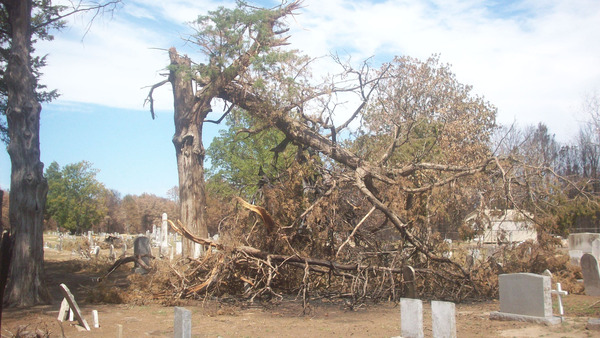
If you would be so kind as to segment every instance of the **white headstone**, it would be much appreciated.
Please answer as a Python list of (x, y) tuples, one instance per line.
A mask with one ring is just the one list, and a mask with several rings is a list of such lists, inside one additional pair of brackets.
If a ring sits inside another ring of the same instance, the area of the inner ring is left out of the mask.
[(596, 233), (576, 233), (574, 234), (570, 234), (568, 238), (569, 250), (580, 250), (584, 253), (592, 253), (592, 242), (596, 239), (600, 239), (600, 234)]
[(589, 254), (584, 254), (581, 258), (581, 267), (584, 280), (585, 291), (586, 295), (591, 296), (600, 296), (600, 269), (598, 264), (598, 260), (593, 255)]
[(568, 251), (570, 258), (570, 260), (571, 264), (579, 266), (581, 258), (584, 252), (580, 250), (570, 250)]
[(202, 245), (198, 243), (194, 243), (194, 251), (193, 258), (196, 259), (197, 259), (202, 256), (203, 252), (203, 247)]
[(109, 258), (110, 260), (114, 260), (116, 259), (116, 255), (114, 251), (114, 245), (112, 244), (110, 245)]
[(455, 304), (451, 302), (436, 301), (432, 301), (431, 304), (433, 337), (440, 338), (457, 338), (456, 323), (455, 308)]
[(422, 301), (419, 299), (401, 298), (401, 333), (402, 337), (413, 338), (420, 338), (424, 337), (423, 328), (423, 318)]
[(94, 328), (98, 328), (100, 327), (99, 323), (98, 312), (97, 310), (92, 310), (93, 322)]
[(594, 257), (598, 260), (600, 260), (600, 239), (595, 239), (592, 243), (592, 250), (591, 252)]
[(162, 249), (167, 249), (169, 245), (168, 242), (169, 237), (168, 234), (168, 222), (167, 213), (163, 213), (162, 216), (161, 235), (162, 239), (161, 244)]
[(550, 277), (529, 273), (517, 273), (513, 274), (503, 274), (499, 275), (500, 302), (500, 312), (491, 312), (490, 319), (526, 321), (549, 324), (557, 324), (561, 322), (561, 318), (552, 316), (551, 281)]
[(191, 337), (191, 311), (181, 307), (174, 307), (174, 338), (187, 338)]

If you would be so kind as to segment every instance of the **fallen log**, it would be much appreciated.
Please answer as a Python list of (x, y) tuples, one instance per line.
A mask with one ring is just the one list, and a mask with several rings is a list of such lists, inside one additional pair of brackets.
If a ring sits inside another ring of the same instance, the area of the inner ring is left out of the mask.
[(146, 264), (144, 262), (141, 258), (148, 257), (152, 259), (156, 258), (150, 254), (145, 254), (143, 255), (137, 255), (124, 257), (119, 259), (111, 266), (106, 274), (98, 279), (98, 283), (99, 282), (107, 277), (115, 271), (119, 266), (132, 262), (136, 262), (143, 268), (147, 270), (151, 270), (151, 268)]

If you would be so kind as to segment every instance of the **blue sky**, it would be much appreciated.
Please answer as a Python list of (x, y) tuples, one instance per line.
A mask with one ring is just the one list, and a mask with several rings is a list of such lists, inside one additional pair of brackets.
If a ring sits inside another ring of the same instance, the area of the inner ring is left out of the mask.
[[(544, 123), (562, 141), (572, 140), (580, 123), (587, 119), (581, 109), (585, 96), (600, 89), (600, 1), (592, 0), (485, 1), (469, 0), (432, 0), (428, 1), (306, 0), (300, 13), (289, 20), (292, 46), (313, 57), (337, 53), (350, 56), (357, 62), (374, 55), (379, 62), (389, 61), (396, 55), (406, 55), (423, 59), (437, 53), (441, 55), (441, 61), (450, 64), (459, 81), (474, 86), (474, 91), (498, 107), (498, 121), (507, 125), (516, 120), (521, 125)], [(88, 18), (80, 17), (70, 19), (68, 28), (56, 34), (56, 40), (37, 44), (38, 54), (48, 54), (48, 65), (44, 70), (43, 82), (51, 88), (57, 88), (62, 95), (55, 103), (43, 105), (41, 125), (41, 157), (46, 166), (56, 160), (61, 166), (87, 159), (100, 171), (97, 178), (108, 187), (124, 194), (139, 194), (146, 192), (164, 196), (167, 190), (177, 184), (175, 154), (171, 139), (174, 132), (171, 89), (164, 85), (155, 95), (158, 117), (153, 121), (143, 103), (149, 86), (162, 80), (168, 60), (166, 49), (174, 46), (199, 61), (195, 48), (183, 39), (193, 32), (185, 23), (220, 5), (232, 5), (234, 1), (176, 0), (124, 0), (124, 6), (112, 15), (97, 19), (88, 33), (84, 35)], [(0, 151), (0, 188), (8, 190), (10, 181), (10, 161), (6, 151)], [(205, 131), (205, 146), (217, 134), (218, 126), (208, 125)], [(325, 73), (332, 65), (325, 61), (314, 68), (316, 73)], [(280, 2), (265, 0), (254, 2), (269, 7)]]

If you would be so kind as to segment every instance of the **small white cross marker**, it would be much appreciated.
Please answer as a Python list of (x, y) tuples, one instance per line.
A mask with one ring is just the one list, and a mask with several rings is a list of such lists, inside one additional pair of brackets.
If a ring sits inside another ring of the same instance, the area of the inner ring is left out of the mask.
[(560, 283), (556, 283), (557, 285), (557, 289), (555, 290), (551, 290), (551, 293), (557, 295), (559, 307), (559, 311), (561, 318), (564, 314), (564, 311), (562, 301), (562, 297), (560, 296), (567, 296), (568, 294), (568, 292), (561, 289), (561, 285)]

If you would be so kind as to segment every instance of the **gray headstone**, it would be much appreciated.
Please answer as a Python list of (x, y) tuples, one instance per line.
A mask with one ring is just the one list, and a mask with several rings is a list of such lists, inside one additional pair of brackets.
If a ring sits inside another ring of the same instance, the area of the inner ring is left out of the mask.
[(466, 260), (465, 265), (466, 263), (466, 268), (469, 269), (473, 266), (474, 262), (474, 259), (472, 255), (468, 255), (467, 257), (466, 255)]
[(415, 283), (415, 272), (414, 270), (411, 266), (405, 265), (402, 270), (402, 274), (404, 282), (404, 297), (407, 298), (416, 298)]
[(527, 321), (550, 324), (556, 324), (560, 323), (560, 318), (552, 316), (551, 281), (550, 277), (529, 273), (517, 273), (513, 274), (502, 274), (499, 276), (500, 302), (500, 312), (491, 312), (490, 319)]
[(591, 296), (600, 296), (600, 271), (597, 258), (590, 254), (584, 254), (581, 258), (581, 266), (582, 272), (584, 279), (585, 291), (586, 295)]
[(433, 337), (440, 338), (457, 338), (456, 326), (455, 304), (451, 302), (436, 301), (432, 301), (431, 304)]
[[(138, 236), (134, 241), (134, 255), (139, 256), (151, 254), (150, 240), (144, 236)], [(134, 272), (144, 274), (149, 272), (141, 266), (136, 262), (134, 268)], [(150, 266), (150, 257), (142, 257), (141, 260), (148, 266)]]
[(419, 338), (424, 337), (423, 328), (423, 318), (422, 301), (418, 299), (401, 298), (401, 333), (402, 337), (411, 338)]
[(187, 338), (191, 337), (191, 311), (181, 307), (174, 307), (174, 338)]

